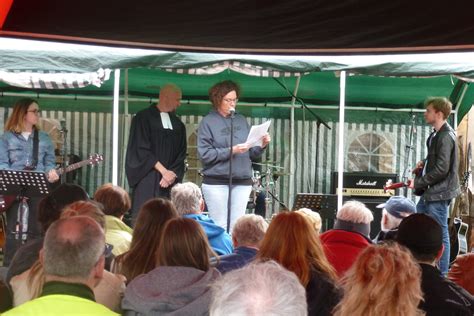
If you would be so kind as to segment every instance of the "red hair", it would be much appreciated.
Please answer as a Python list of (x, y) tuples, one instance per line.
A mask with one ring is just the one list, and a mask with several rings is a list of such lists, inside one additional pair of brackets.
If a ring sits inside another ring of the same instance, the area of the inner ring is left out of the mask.
[(261, 245), (258, 256), (262, 260), (275, 260), (287, 269), (295, 273), (304, 287), (307, 285), (311, 277), (311, 270), (313, 269), (323, 273), (333, 280), (336, 280), (336, 274), (326, 257), (318, 235), (303, 215), (296, 212), (284, 212), (277, 215), (270, 224)]

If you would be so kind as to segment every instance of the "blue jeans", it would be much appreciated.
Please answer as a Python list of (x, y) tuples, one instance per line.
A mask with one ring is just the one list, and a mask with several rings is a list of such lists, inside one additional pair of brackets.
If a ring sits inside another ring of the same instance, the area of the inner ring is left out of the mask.
[[(208, 209), (209, 215), (214, 221), (218, 225), (226, 229), (227, 227), (227, 203), (229, 189), (228, 185), (214, 185), (202, 184), (202, 193)], [(230, 231), (231, 231), (234, 224), (238, 218), (245, 214), (252, 187), (249, 185), (233, 185), (232, 188), (231, 212)]]
[(444, 250), (439, 263), (439, 267), (442, 273), (446, 276), (448, 272), (450, 259), (450, 243), (448, 227), (448, 213), (449, 207), (451, 200), (435, 201), (425, 201), (423, 197), (421, 197), (417, 205), (417, 213), (420, 213), (428, 215), (435, 219), (442, 228)]

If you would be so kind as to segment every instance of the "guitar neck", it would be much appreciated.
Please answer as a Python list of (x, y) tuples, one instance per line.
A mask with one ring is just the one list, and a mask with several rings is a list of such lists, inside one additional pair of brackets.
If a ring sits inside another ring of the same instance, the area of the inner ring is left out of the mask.
[(67, 173), (87, 165), (91, 163), (91, 160), (89, 159), (75, 163), (71, 164), (64, 168), (61, 168), (55, 170), (57, 171), (58, 175), (60, 175), (64, 173)]

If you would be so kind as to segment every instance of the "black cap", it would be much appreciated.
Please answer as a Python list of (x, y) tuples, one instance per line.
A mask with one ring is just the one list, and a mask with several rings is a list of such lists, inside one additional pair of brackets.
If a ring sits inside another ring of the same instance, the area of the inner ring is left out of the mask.
[(397, 240), (399, 243), (405, 246), (413, 252), (417, 254), (435, 254), (442, 248), (442, 230), (440, 225), (430, 216), (423, 214), (413, 214), (402, 220), (398, 229)]

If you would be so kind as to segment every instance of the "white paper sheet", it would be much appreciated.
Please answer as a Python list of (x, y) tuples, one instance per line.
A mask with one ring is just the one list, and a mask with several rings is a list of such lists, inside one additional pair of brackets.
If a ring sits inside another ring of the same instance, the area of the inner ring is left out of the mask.
[(262, 138), (267, 134), (269, 127), (271, 123), (271, 119), (259, 125), (255, 125), (251, 127), (249, 134), (245, 143), (249, 145), (249, 147), (260, 146), (262, 146)]

